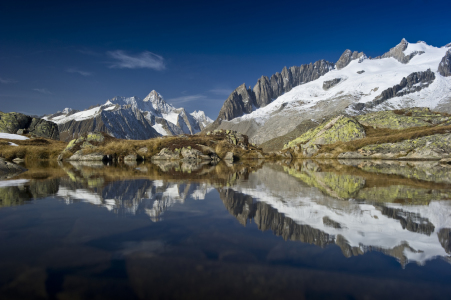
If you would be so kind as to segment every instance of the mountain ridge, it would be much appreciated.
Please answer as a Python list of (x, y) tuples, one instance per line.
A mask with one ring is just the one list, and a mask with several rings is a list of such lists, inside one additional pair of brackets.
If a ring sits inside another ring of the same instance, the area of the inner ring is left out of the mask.
[(116, 138), (129, 139), (147, 139), (167, 135), (194, 134), (201, 131), (204, 127), (209, 125), (213, 121), (202, 111), (196, 111), (190, 114), (186, 112), (184, 108), (176, 108), (163, 100), (165, 99), (153, 89), (143, 100), (136, 96), (130, 97), (114, 97), (108, 100), (102, 105), (93, 106), (83, 111), (74, 110), (70, 108), (66, 108), (61, 112), (44, 116), (43, 119), (54, 122), (58, 125), (61, 139), (67, 141), (77, 137), (80, 134), (97, 131), (101, 132), (105, 132)]

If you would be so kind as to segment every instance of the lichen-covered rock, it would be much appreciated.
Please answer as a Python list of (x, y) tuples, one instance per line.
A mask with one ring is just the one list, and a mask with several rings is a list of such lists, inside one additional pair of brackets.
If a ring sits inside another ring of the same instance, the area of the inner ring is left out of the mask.
[(284, 148), (293, 148), (300, 144), (303, 149), (307, 149), (314, 145), (331, 144), (337, 142), (347, 142), (365, 137), (365, 130), (354, 118), (342, 116), (338, 116), (333, 119), (318, 126), (308, 131), (304, 134), (288, 143)]
[(181, 159), (180, 155), (180, 151), (176, 151), (176, 150), (173, 151), (167, 148), (163, 148), (157, 155), (152, 156), (151, 160), (177, 160)]
[(195, 149), (182, 148), (181, 153), (184, 161), (185, 160), (211, 160), (210, 156), (209, 155), (205, 155), (201, 152), (199, 150)]
[(29, 133), (41, 137), (50, 138), (55, 140), (59, 140), (59, 134), (58, 125), (55, 123), (43, 119), (37, 118), (33, 118), (28, 128)]
[(101, 153), (91, 153), (85, 154), (84, 155), (83, 150), (80, 150), (66, 160), (73, 161), (110, 161), (112, 160), (112, 156), (103, 154)]
[(86, 140), (88, 142), (95, 142), (100, 143), (104, 141), (105, 139), (104, 135), (102, 133), (98, 132), (92, 132), (87, 135)]
[(400, 159), (415, 159), (436, 160), (451, 157), (451, 134), (437, 134), (429, 136), (421, 137), (416, 139), (406, 140), (396, 143), (389, 143), (369, 145), (363, 147), (358, 151), (365, 156), (370, 156), (374, 158), (389, 159), (397, 158)]
[(355, 117), (359, 123), (366, 126), (370, 126), (376, 128), (386, 128), (399, 130), (414, 127), (431, 126), (431, 120), (440, 120), (443, 116), (437, 116), (428, 109), (426, 108), (414, 108), (412, 109), (405, 109), (404, 114), (396, 113), (393, 111), (382, 111), (370, 113), (358, 116)]
[(15, 134), (21, 129), (23, 135), (26, 131), (36, 136), (58, 140), (59, 140), (59, 133), (57, 124), (43, 119), (37, 118), (33, 118), (29, 116), (19, 113), (14, 112), (6, 113), (0, 112), (0, 132)]

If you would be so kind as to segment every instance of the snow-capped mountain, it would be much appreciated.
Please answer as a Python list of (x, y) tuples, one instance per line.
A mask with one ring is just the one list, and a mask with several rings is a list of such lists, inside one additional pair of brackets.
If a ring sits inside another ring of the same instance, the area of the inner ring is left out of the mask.
[(42, 117), (47, 120), (55, 122), (58, 126), (60, 131), (60, 136), (62, 140), (69, 140), (82, 133), (96, 131), (106, 132), (114, 137), (126, 139), (148, 139), (154, 137), (165, 135), (194, 134), (200, 131), (212, 122), (211, 118), (206, 117), (204, 111), (196, 111), (191, 114), (187, 113), (184, 108), (176, 108), (170, 104), (166, 103), (160, 94), (153, 90), (143, 99), (136, 97), (115, 97), (107, 101), (102, 105), (96, 106), (83, 111), (74, 110), (70, 108), (66, 108), (61, 112)]
[[(294, 80), (299, 72), (292, 68), (284, 69), (281, 83), (271, 78), (270, 83), (263, 84), (261, 78), (253, 90), (249, 89), (241, 93), (242, 87), (233, 92), (220, 111), (229, 112), (220, 114), (213, 127), (223, 129), (233, 129), (250, 136), (252, 142), (259, 144), (290, 133), (303, 126), (306, 130), (333, 115), (345, 113), (353, 115), (370, 111), (420, 106), (442, 111), (451, 112), (451, 67), (450, 63), (451, 49), (449, 44), (440, 48), (428, 45), (424, 42), (409, 43), (404, 39), (398, 45), (379, 57), (370, 58), (361, 52), (346, 50), (334, 65), (324, 61), (322, 71), (306, 78), (311, 81)], [(257, 103), (262, 90), (278, 96), (265, 105)], [(247, 98), (252, 109), (244, 110), (239, 107)], [(232, 97), (234, 93), (242, 97)], [(291, 86), (284, 83), (293, 83)]]

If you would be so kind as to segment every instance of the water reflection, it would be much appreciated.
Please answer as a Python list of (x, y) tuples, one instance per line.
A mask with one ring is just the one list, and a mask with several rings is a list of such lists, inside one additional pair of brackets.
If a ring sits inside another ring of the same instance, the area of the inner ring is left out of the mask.
[(297, 241), (323, 247), (332, 244), (338, 245), (345, 257), (358, 256), (371, 251), (377, 251), (396, 258), (404, 266), (411, 261), (421, 265), (436, 257), (450, 258), (451, 250), (451, 176), (450, 166), (432, 162), (342, 161), (305, 161), (292, 163), (266, 163), (261, 162), (229, 165), (223, 163), (216, 165), (173, 162), (159, 162), (155, 164), (106, 165), (102, 163), (68, 163), (55, 166), (34, 168), (12, 180), (0, 182), (0, 207), (4, 207), (24, 204), (31, 200), (51, 196), (70, 204), (78, 202), (87, 202), (119, 215), (145, 215), (155, 222), (164, 220), (164, 212), (177, 204), (184, 204), (188, 198), (195, 200), (204, 200), (211, 191), (216, 190), (226, 209), (244, 226), (253, 221), (261, 231), (269, 230), (286, 240)]

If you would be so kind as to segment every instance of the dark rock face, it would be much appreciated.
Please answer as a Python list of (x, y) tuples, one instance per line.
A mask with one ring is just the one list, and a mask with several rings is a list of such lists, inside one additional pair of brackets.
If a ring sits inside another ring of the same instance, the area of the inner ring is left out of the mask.
[(274, 74), (269, 78), (265, 76), (260, 77), (253, 89), (247, 88), (244, 83), (240, 86), (228, 97), (220, 111), (217, 119), (214, 124), (218, 125), (223, 120), (231, 120), (235, 118), (251, 112), (255, 109), (266, 106), (278, 97), (289, 91), (295, 86), (315, 80), (328, 72), (334, 68), (334, 64), (323, 60), (299, 66), (294, 66), (289, 68), (284, 67), (282, 71)]
[(246, 85), (244, 83), (233, 91), (231, 95), (227, 99), (224, 104), (219, 113), (218, 120), (230, 120), (236, 117), (242, 116), (243, 114), (247, 114), (252, 112), (253, 105), (256, 101), (254, 92), (250, 89), (246, 89)]
[(408, 43), (405, 39), (402, 39), (402, 40), (398, 45), (393, 48), (392, 48), (386, 53), (381, 56), (375, 58), (378, 59), (387, 58), (392, 57), (404, 64), (407, 64), (414, 56), (423, 54), (425, 52), (421, 51), (415, 51), (408, 55), (405, 55), (403, 51), (407, 49)]
[(442, 59), (438, 67), (438, 70), (439, 74), (446, 77), (451, 76), (451, 49), (449, 49), (446, 53), (444, 57)]
[(149, 121), (142, 112), (136, 109), (129, 109), (125, 108), (114, 111), (101, 111), (103, 112), (93, 118), (80, 121), (73, 120), (58, 125), (60, 134), (60, 140), (69, 141), (80, 136), (80, 135), (91, 132), (105, 132), (117, 138), (128, 139), (147, 139), (159, 136), (157, 132), (152, 127)]
[(357, 71), (358, 74), (361, 74), (365, 72), (364, 70), (360, 70), (362, 71)]
[(323, 84), (323, 88), (324, 90), (328, 90), (336, 85), (343, 80), (340, 78), (335, 78), (335, 79), (327, 81), (324, 81)]
[(42, 137), (49, 138), (57, 140), (59, 139), (59, 132), (58, 127), (55, 123), (38, 118), (34, 118), (20, 113), (10, 112), (12, 113), (4, 113), (0, 112), (0, 132), (15, 134), (21, 130), (37, 136)]
[(429, 68), (427, 71), (421, 72), (415, 72), (406, 77), (403, 78), (399, 84), (385, 90), (378, 96), (372, 101), (367, 103), (360, 103), (354, 104), (353, 108), (356, 110), (362, 110), (366, 108), (372, 108), (384, 102), (389, 99), (401, 96), (419, 91), (429, 86), (435, 79), (435, 74)]
[(347, 66), (352, 60), (359, 59), (359, 60), (362, 59), (366, 58), (365, 54), (362, 52), (358, 53), (357, 51), (352, 52), (352, 51), (348, 49), (344, 51), (344, 52), (340, 57), (336, 64), (335, 65), (338, 70), (339, 70)]

